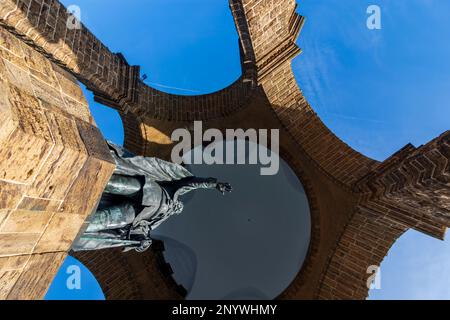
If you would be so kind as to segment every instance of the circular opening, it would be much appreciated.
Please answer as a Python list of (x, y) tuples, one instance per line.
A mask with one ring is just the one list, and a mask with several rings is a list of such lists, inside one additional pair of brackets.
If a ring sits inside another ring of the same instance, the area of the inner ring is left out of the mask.
[[(185, 208), (182, 214), (171, 218), (154, 232), (153, 236), (163, 241), (165, 245), (164, 259), (172, 266), (174, 280), (186, 289), (188, 299), (274, 299), (286, 289), (301, 269), (309, 247), (311, 228), (310, 211), (306, 194), (301, 183), (287, 164), (280, 158), (280, 170), (276, 175), (263, 177), (260, 173), (261, 165), (191, 165), (189, 168), (194, 175), (201, 177), (213, 177), (233, 185), (233, 192), (224, 196), (217, 192), (206, 190), (198, 190), (185, 200)], [(248, 154), (259, 149), (268, 152), (266, 148), (251, 142), (246, 142)], [(220, 143), (226, 155), (225, 143)], [(234, 140), (226, 143), (235, 145)]]

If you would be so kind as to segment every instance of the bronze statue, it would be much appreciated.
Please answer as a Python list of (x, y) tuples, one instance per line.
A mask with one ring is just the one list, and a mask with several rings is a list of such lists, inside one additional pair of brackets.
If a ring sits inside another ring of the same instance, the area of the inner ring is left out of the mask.
[(230, 184), (218, 182), (216, 178), (199, 178), (194, 176), (182, 166), (154, 158), (135, 156), (124, 149), (109, 142), (108, 144), (112, 155), (116, 163), (116, 169), (105, 189), (96, 211), (88, 220), (88, 225), (84, 232), (80, 235), (74, 243), (72, 250), (76, 251), (95, 250), (117, 247), (124, 247), (126, 252), (133, 249), (141, 253), (151, 247), (152, 241), (150, 233), (162, 223), (175, 214), (179, 214), (183, 211), (184, 205), (180, 198), (184, 194), (199, 189), (215, 189), (224, 194), (233, 190)]

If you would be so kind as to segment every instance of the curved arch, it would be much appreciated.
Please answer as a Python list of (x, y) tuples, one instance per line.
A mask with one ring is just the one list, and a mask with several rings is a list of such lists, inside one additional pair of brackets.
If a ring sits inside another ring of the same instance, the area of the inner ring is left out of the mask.
[[(212, 176), (221, 176), (230, 180), (237, 192), (232, 194), (228, 204), (224, 203), (218, 210), (220, 217), (226, 217), (217, 224), (217, 219), (207, 220), (210, 215), (207, 208), (214, 205), (210, 202), (206, 202), (206, 211), (200, 207), (204, 198), (194, 205), (195, 216), (191, 208), (187, 208), (186, 216), (177, 219), (155, 232), (161, 239), (163, 235), (188, 243), (199, 255), (201, 273), (196, 280), (195, 290), (188, 292), (191, 299), (214, 297), (220, 298), (229, 293), (231, 287), (216, 280), (225, 278), (230, 280), (226, 284), (232, 284), (233, 290), (246, 283), (251, 283), (272, 299), (277, 297), (289, 287), (305, 264), (306, 258), (317, 245), (318, 234), (314, 234), (315, 243), (311, 246), (311, 228), (315, 233), (319, 227), (319, 218), (314, 219), (314, 226), (311, 227), (311, 205), (308, 197), (312, 192), (310, 187), (306, 197), (303, 183), (298, 174), (298, 170), (293, 170), (281, 155), (278, 177), (257, 178), (258, 173), (248, 165), (245, 172), (225, 169), (219, 165), (213, 169), (209, 166), (199, 166), (192, 168), (193, 172), (207, 177), (205, 170)], [(248, 214), (258, 227), (236, 226), (237, 221), (246, 224), (247, 220), (241, 221), (240, 216)], [(292, 194), (289, 187), (281, 190), (272, 186), (285, 185), (297, 190), (302, 188), (301, 193)], [(217, 245), (209, 245), (205, 255), (205, 246), (195, 244), (201, 238), (203, 242)], [(240, 175), (246, 176), (248, 182), (251, 176), (251, 185), (239, 180)], [(184, 265), (173, 263), (174, 270), (182, 270)], [(231, 256), (239, 258), (237, 264), (226, 258)], [(247, 201), (244, 211), (238, 204)], [(241, 234), (253, 234), (253, 238), (242, 237)], [(187, 235), (181, 230), (196, 230)], [(259, 190), (257, 194), (251, 191), (244, 191), (253, 188)], [(266, 255), (259, 252), (261, 247), (265, 249)], [(217, 284), (216, 290), (211, 289), (211, 284)], [(229, 145), (233, 145), (233, 140), (226, 140)], [(265, 199), (278, 199), (268, 203)], [(248, 147), (252, 148), (257, 144), (251, 143)], [(212, 234), (208, 233), (208, 229), (215, 230)], [(216, 264), (209, 261), (212, 256)], [(232, 275), (228, 270), (236, 270)], [(261, 241), (252, 240), (262, 237)], [(286, 198), (281, 194), (290, 194)], [(204, 225), (197, 229), (197, 224)], [(219, 239), (213, 235), (220, 234)], [(205, 285), (205, 274), (208, 279)], [(185, 278), (184, 285), (189, 282)], [(256, 204), (251, 203), (264, 203), (266, 205)], [(285, 221), (291, 221), (287, 226)], [(272, 274), (269, 280), (267, 274)], [(301, 198), (301, 205), (297, 204)], [(280, 184), (281, 179), (285, 184)], [(201, 212), (205, 215), (197, 215)], [(232, 221), (231, 225), (226, 221)], [(241, 248), (247, 248), (243, 252)]]
[[(300, 51), (295, 42), (304, 23), (304, 18), (296, 13), (297, 4), (295, 0), (285, 0), (273, 2), (250, 0), (236, 0), (232, 1), (241, 4), (248, 24), (251, 45), (254, 51), (254, 56), (257, 72), (257, 79), (280, 121), (293, 138), (303, 150), (317, 165), (321, 169), (332, 178), (346, 187), (350, 187), (353, 183), (373, 169), (377, 162), (364, 156), (347, 145), (328, 129), (313, 110), (304, 97), (292, 72), (291, 61)], [(274, 13), (277, 23), (273, 23), (274, 19), (267, 13)]]
[[(351, 187), (356, 181), (364, 176), (372, 170), (379, 162), (368, 158), (351, 148), (331, 132), (323, 123), (319, 117), (313, 110), (304, 97), (299, 87), (292, 71), (291, 63), (289, 60), (281, 67), (277, 73), (267, 76), (262, 85), (275, 112), (280, 121), (293, 138), (304, 151), (314, 162), (323, 171), (336, 181), (347, 187)], [(280, 82), (284, 84), (281, 86), (275, 84)]]
[(107, 300), (137, 300), (141, 299), (150, 300), (163, 300), (172, 299), (176, 300), (181, 299), (177, 286), (170, 276), (170, 272), (160, 257), (161, 248), (156, 243), (150, 250), (144, 253), (135, 253), (137, 252), (124, 253), (120, 250), (105, 250), (93, 252), (78, 252), (72, 255), (85, 265), (92, 273), (99, 283), (104, 293)]
[(369, 291), (369, 300), (401, 300), (430, 299), (435, 300), (449, 299), (450, 295), (449, 287), (450, 281), (448, 274), (448, 264), (444, 263), (448, 260), (448, 254), (450, 246), (450, 241), (440, 242), (419, 232), (414, 230), (409, 230), (397, 240), (389, 251), (387, 256), (380, 266), (380, 276), (377, 282), (377, 286), (373, 288)]
[[(196, 96), (181, 96), (168, 94), (150, 87), (140, 80), (140, 68), (136, 66), (130, 66), (123, 55), (113, 53), (82, 24), (80, 29), (68, 29), (64, 26), (69, 14), (63, 5), (56, 0), (50, 8), (46, 3), (37, 4), (35, 9), (42, 14), (58, 17), (60, 23), (52, 25), (38, 24), (39, 19), (34, 20), (28, 18), (29, 4), (17, 6), (15, 1), (6, 1), (0, 11), (0, 16), (4, 17), (0, 23), (42, 53), (49, 59), (71, 73), (95, 93), (95, 100), (125, 113), (132, 112), (139, 116), (147, 115), (159, 119), (163, 119), (171, 121), (200, 119), (204, 120), (218, 118), (231, 113), (242, 107), (250, 92), (255, 88), (256, 80), (256, 74), (251, 47), (248, 44), (248, 34), (247, 25), (242, 10), (232, 5), (232, 11), (240, 37), (240, 47), (242, 67), (242, 76), (235, 83), (224, 89), (214, 93)], [(17, 24), (18, 19), (23, 23)]]
[(333, 254), (329, 259), (327, 267), (320, 284), (316, 298), (321, 299), (355, 299), (362, 300), (367, 298), (369, 289), (367, 282), (372, 273), (369, 268), (372, 266), (379, 267), (390, 249), (397, 239), (401, 237), (408, 227), (392, 220), (386, 216), (380, 216), (379, 214), (363, 208), (358, 208), (349, 221), (340, 237)]
[(146, 141), (145, 135), (142, 129), (142, 123), (141, 118), (131, 113), (123, 114), (125, 113), (120, 113), (121, 118), (124, 130), (124, 147), (132, 152), (137, 155), (145, 155)]
[[(330, 201), (329, 196), (325, 195), (323, 190), (317, 190), (318, 186), (327, 189), (328, 187), (321, 182), (317, 184), (318, 177), (314, 177), (315, 171), (311, 171), (308, 165), (306, 168), (304, 161), (311, 162), (307, 160), (299, 149), (299, 144), (286, 135), (281, 135), (280, 154), (286, 161), (304, 185), (308, 200), (310, 204), (312, 223), (312, 237), (308, 254), (304, 264), (302, 268), (288, 288), (277, 298), (282, 299), (294, 299), (303, 298), (310, 299), (314, 297), (312, 289), (317, 292), (316, 281), (318, 286), (319, 277), (322, 271), (323, 265), (323, 256), (330, 253), (323, 250), (328, 250), (330, 244), (320, 245), (322, 240), (321, 233), (321, 229), (324, 219), (334, 219), (333, 214), (325, 205), (325, 217), (321, 217), (319, 202), (325, 200), (326, 202)], [(262, 113), (266, 112), (271, 116), (270, 120), (266, 119), (264, 123), (249, 121), (242, 127), (246, 128), (257, 127), (265, 128), (269, 127), (276, 128), (281, 125), (278, 119), (273, 116), (274, 111), (262, 92), (260, 90), (258, 96), (255, 100), (259, 101), (257, 107), (261, 115)], [(235, 116), (230, 116), (217, 121), (205, 123), (205, 127), (211, 126), (223, 129), (236, 127), (235, 118), (242, 119), (248, 113), (241, 111)], [(151, 141), (147, 141), (140, 127), (145, 123), (134, 122), (136, 132), (140, 132), (139, 141), (143, 141), (145, 147), (149, 145), (148, 149), (144, 154), (148, 156), (160, 155), (159, 151), (151, 147)], [(164, 121), (158, 121), (151, 124), (167, 133), (170, 129), (172, 125), (168, 122)], [(138, 147), (135, 149), (129, 149), (134, 152), (142, 152), (142, 144), (126, 140), (125, 144), (128, 148), (134, 146)], [(325, 242), (328, 244), (334, 235), (330, 235), (330, 226), (327, 227), (328, 233)], [(175, 127), (184, 126), (187, 122), (177, 123)], [(341, 218), (339, 218), (335, 224), (336, 226), (341, 225)], [(331, 234), (334, 234), (337, 227), (333, 226)], [(129, 139), (133, 139), (133, 135), (129, 135)], [(253, 109), (251, 107), (249, 111), (251, 113)], [(164, 150), (162, 154), (168, 154)], [(313, 178), (316, 182), (312, 183)]]
[[(281, 122), (288, 131), (315, 163), (331, 177), (348, 187), (376, 166), (377, 162), (365, 157), (348, 146), (332, 133), (320, 120), (305, 100), (292, 73), (290, 60), (300, 52), (295, 43), (304, 21), (296, 12), (296, 0), (285, 0), (273, 2), (250, 0), (230, 0), (230, 6), (235, 19), (240, 41), (243, 77), (229, 87), (214, 94), (192, 97), (169, 95), (148, 87), (139, 78), (139, 67), (130, 67), (122, 54), (113, 54), (83, 26), (82, 32), (78, 33), (69, 30), (61, 42), (61, 34), (56, 32), (52, 35), (41, 26), (27, 19), (23, 8), (19, 8), (9, 1), (5, 5), (2, 12), (5, 17), (2, 23), (46, 55), (50, 59), (63, 66), (96, 93), (96, 99), (102, 103), (118, 109), (124, 113), (131, 112), (141, 117), (145, 116), (172, 121), (207, 120), (221, 118), (232, 113), (246, 105), (246, 100), (257, 84), (261, 85)], [(85, 51), (80, 49), (75, 38), (89, 44)], [(65, 12), (64, 8), (58, 3), (50, 10)], [(96, 59), (88, 60), (83, 56), (94, 51)], [(273, 13), (277, 20), (276, 25), (270, 15), (260, 13)], [(13, 22), (18, 19), (26, 22), (18, 25)], [(46, 35), (42, 37), (30, 37), (34, 34)], [(55, 25), (55, 31), (60, 27)]]
[(241, 77), (230, 86), (214, 93), (194, 96), (183, 96), (166, 93), (150, 87), (140, 81), (138, 85), (139, 97), (138, 103), (134, 105), (130, 105), (129, 111), (138, 116), (143, 118), (148, 117), (159, 120), (176, 121), (210, 120), (211, 119), (224, 117), (238, 110), (247, 104), (247, 100), (254, 88), (252, 82), (246, 81)]
[[(76, 257), (90, 269), (101, 285), (108, 300), (123, 299), (183, 299), (184, 295), (183, 291), (173, 278), (171, 267), (166, 262), (162, 254), (164, 246), (160, 243), (147, 252), (141, 254), (131, 253), (123, 253), (119, 250), (106, 250), (99, 252), (90, 252), (76, 253)], [(309, 205), (311, 218), (311, 238), (305, 261), (295, 278), (287, 288), (279, 295), (276, 299), (296, 299), (305, 297), (305, 285), (317, 262), (317, 257), (319, 253), (320, 233), (320, 212), (317, 198), (309, 177), (302, 168), (301, 162), (287, 145), (281, 144), (280, 155), (290, 167), (301, 182), (305, 190)], [(130, 146), (135, 145), (134, 141), (125, 142)]]

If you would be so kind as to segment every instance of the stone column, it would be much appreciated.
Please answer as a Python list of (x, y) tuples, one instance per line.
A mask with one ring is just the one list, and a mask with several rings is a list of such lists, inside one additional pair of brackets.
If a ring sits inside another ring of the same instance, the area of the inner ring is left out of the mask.
[(0, 299), (42, 299), (87, 216), (92, 212), (115, 166), (104, 140), (94, 122), (82, 91), (75, 78), (3, 28), (0, 29)]

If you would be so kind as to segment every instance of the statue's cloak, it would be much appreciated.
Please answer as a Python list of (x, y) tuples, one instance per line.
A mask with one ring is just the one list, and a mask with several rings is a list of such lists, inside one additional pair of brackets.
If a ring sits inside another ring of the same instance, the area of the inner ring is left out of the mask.
[(108, 141), (108, 144), (117, 166), (115, 173), (131, 176), (144, 176), (148, 179), (160, 182), (167, 181), (180, 180), (184, 178), (194, 176), (187, 170), (179, 165), (156, 158), (150, 157), (137, 156), (130, 153), (122, 147), (114, 144)]
[(137, 156), (130, 153), (123, 148), (112, 143), (108, 142), (111, 153), (116, 163), (115, 174), (129, 176), (140, 177), (144, 179), (142, 205), (148, 207), (158, 206), (161, 201), (161, 191), (159, 186), (154, 183), (157, 182), (164, 182), (178, 180), (193, 176), (189, 171), (182, 166), (152, 157)]
[[(108, 141), (110, 152), (116, 163), (116, 168), (113, 174), (135, 177), (139, 177), (143, 182), (142, 192), (140, 201), (143, 209), (133, 221), (133, 229), (142, 229), (143, 234), (147, 233), (148, 229), (152, 230), (157, 227), (169, 217), (173, 213), (171, 208), (167, 206), (166, 198), (168, 199), (164, 191), (157, 182), (166, 182), (180, 180), (184, 178), (193, 177), (191, 173), (183, 167), (157, 158), (138, 156), (132, 154), (123, 148)], [(74, 251), (91, 250), (97, 250), (105, 248), (121, 247), (125, 246), (127, 242), (120, 239), (120, 236), (112, 233), (99, 231), (91, 234), (87, 233), (81, 233), (72, 248)], [(194, 188), (187, 186), (182, 188), (176, 193), (176, 197), (185, 193)], [(119, 188), (128, 188), (126, 184)], [(88, 220), (92, 220), (93, 214)], [(130, 222), (124, 221), (124, 225)], [(96, 212), (97, 208), (93, 211)]]

